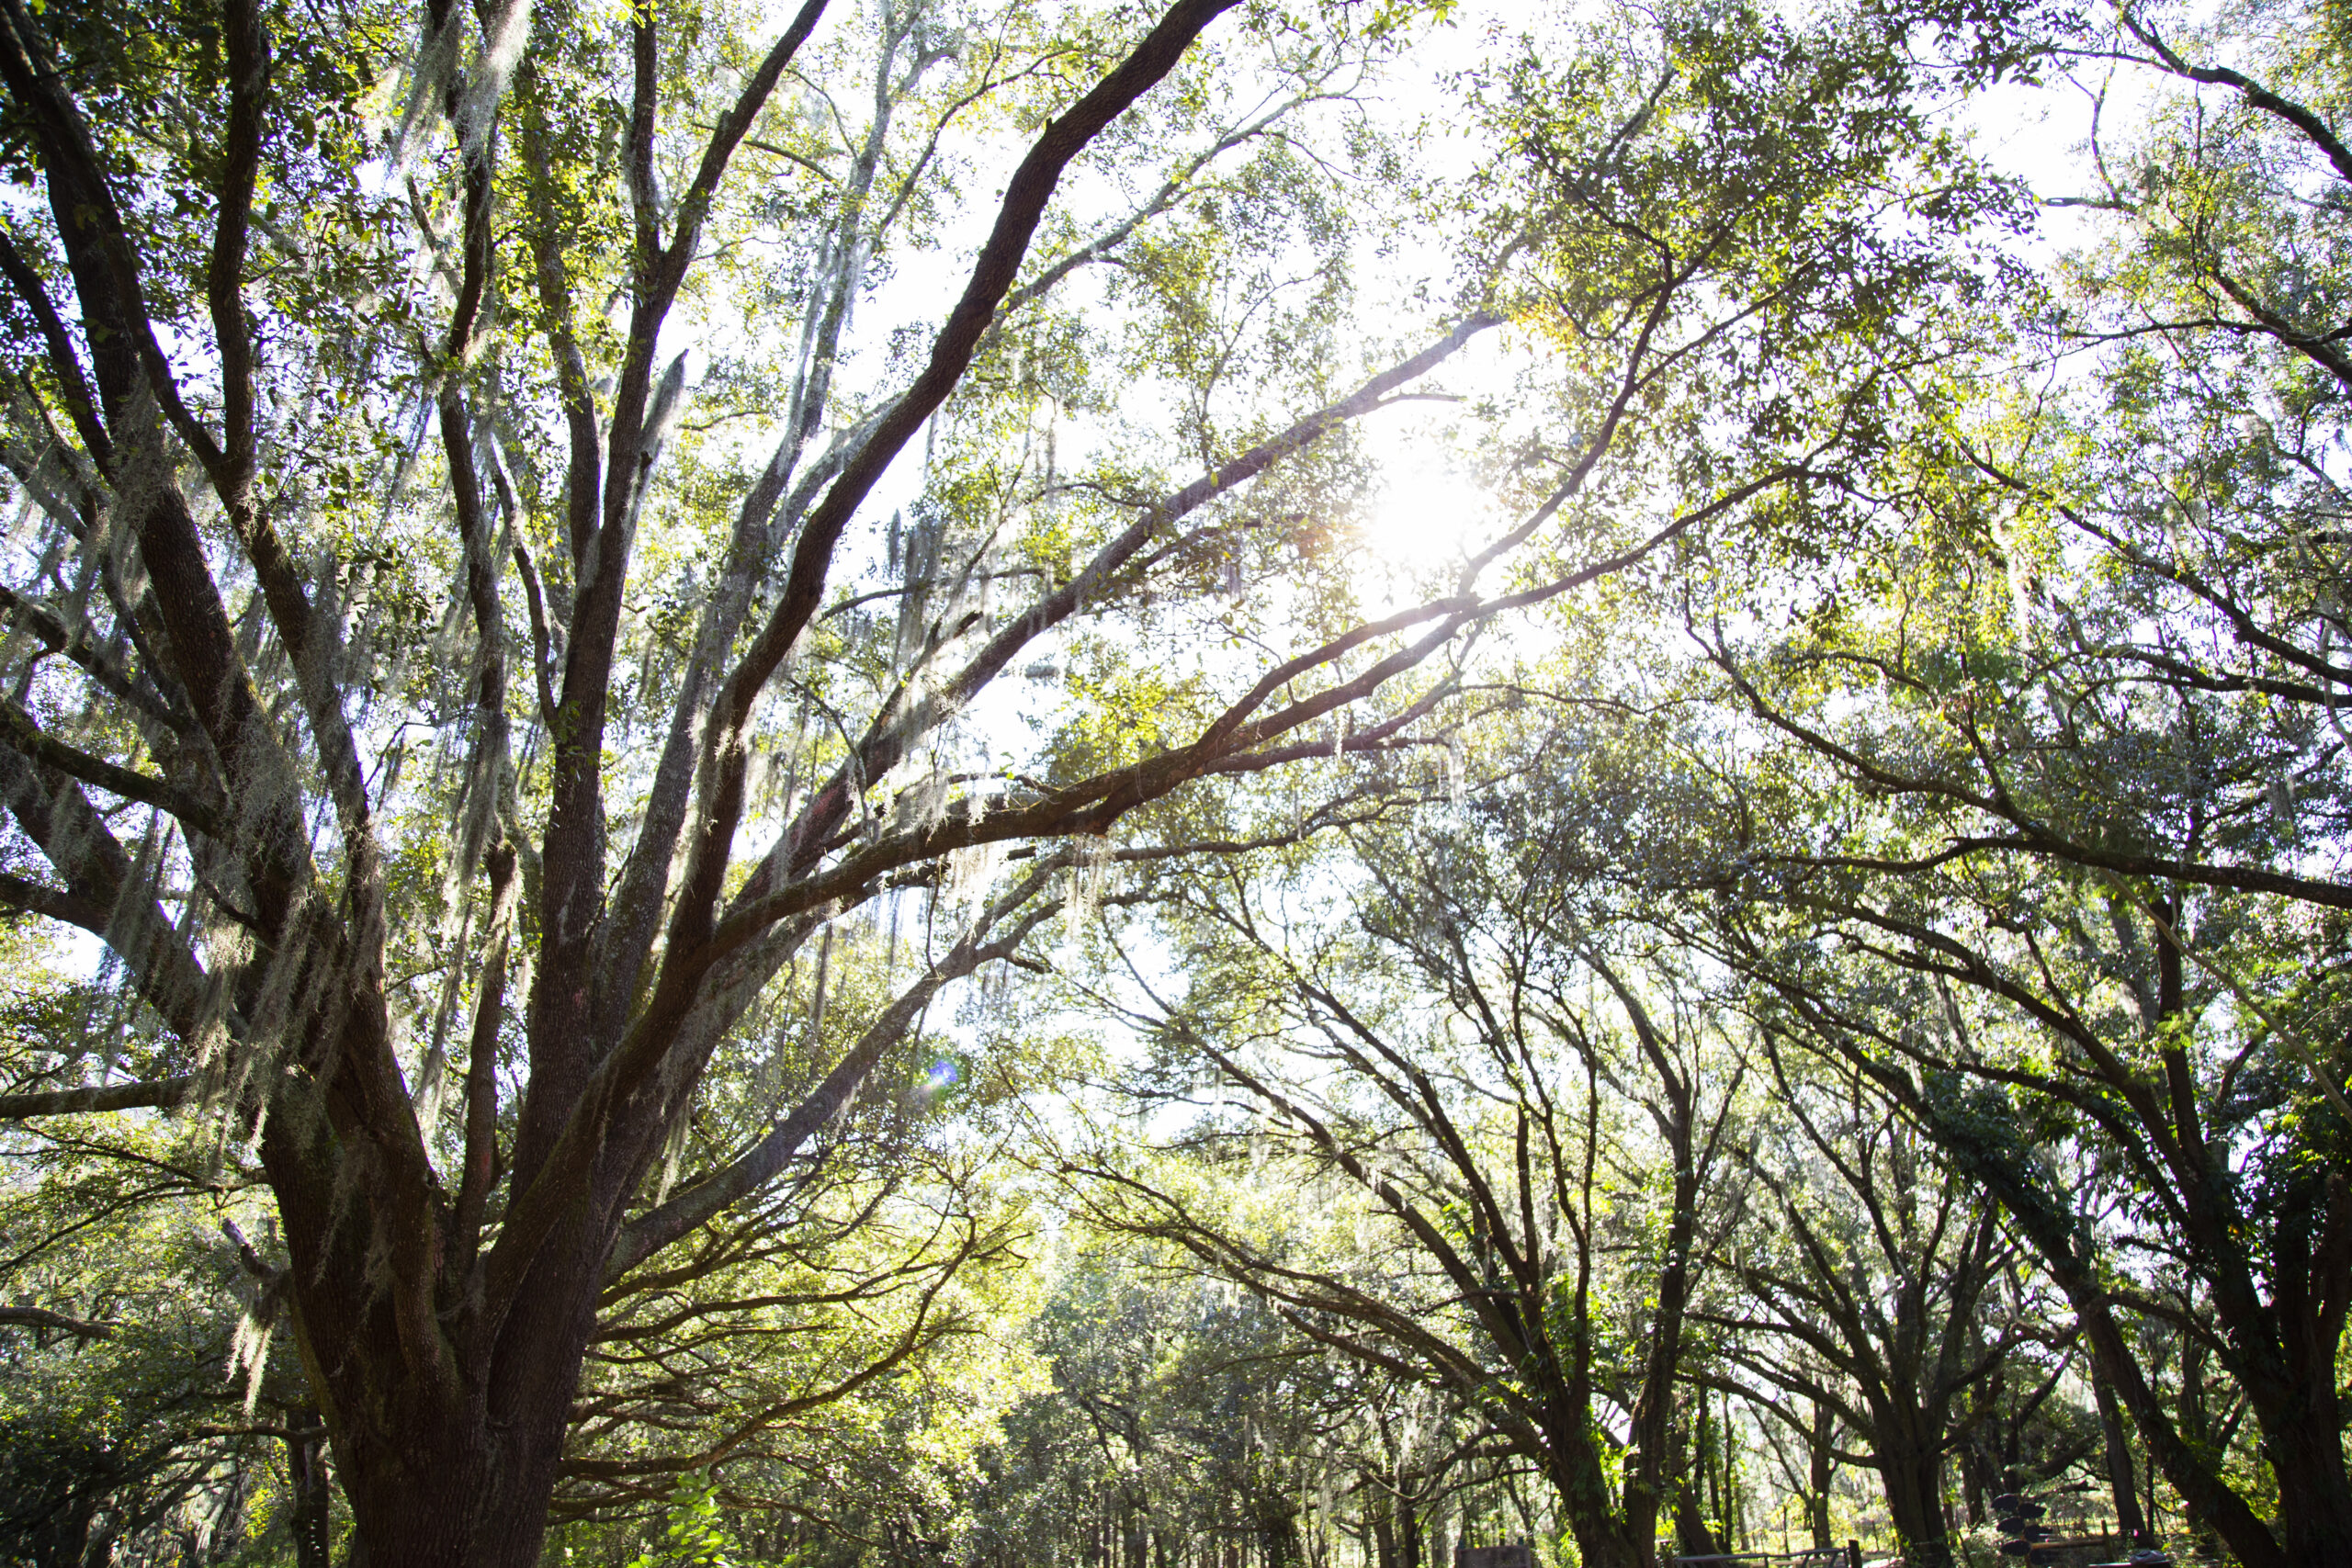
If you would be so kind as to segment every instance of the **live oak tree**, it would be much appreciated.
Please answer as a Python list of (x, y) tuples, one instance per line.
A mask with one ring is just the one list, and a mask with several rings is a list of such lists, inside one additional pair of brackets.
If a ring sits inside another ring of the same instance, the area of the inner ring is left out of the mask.
[[(1586, 1562), (1647, 1564), (1682, 1484), (1684, 1328), (1702, 1267), (1725, 1216), (1726, 1136), (1740, 1066), (1701, 1010), (1657, 1006), (1657, 977), (1578, 923), (1574, 892), (1548, 874), (1540, 805), (1521, 799), (1483, 815), (1476, 832), (1351, 830), (1355, 868), (1310, 863), (1290, 876), (1253, 877), (1230, 865), (1170, 898), (1186, 987), (1161, 998), (1143, 982), (1145, 1020), (1163, 1039), (1178, 1090), (1187, 1060), (1206, 1057), (1216, 1072), (1183, 1097), (1241, 1112), (1205, 1115), (1191, 1134), (1205, 1161), (1268, 1141), (1314, 1204), (1360, 1207), (1398, 1260), (1319, 1257), (1325, 1249), (1251, 1234), (1200, 1179), (1100, 1156), (1074, 1168), (1103, 1223), (1177, 1247), (1276, 1303), (1301, 1334), (1372, 1369), (1428, 1384), (1477, 1419), (1484, 1450), (1528, 1467)], [(1352, 874), (1363, 886), (1317, 895), (1315, 880)], [(1482, 854), (1485, 838), (1526, 848)]]
[[(1499, 611), (1551, 600), (1770, 490), (1868, 427), (1871, 394), (1798, 395), (1887, 319), (1886, 293), (1934, 274), (1934, 250), (1879, 222), (1889, 186), (1956, 169), (1899, 103), (1901, 28), (1866, 29), (1845, 68), (1814, 70), (1803, 40), (1735, 9), (1676, 20), (1691, 81), (1651, 46), (1496, 83), (1497, 120), (1523, 152), (1482, 231), (1580, 382), (1584, 419), (1511, 457), (1527, 509), (1421, 605), (1361, 624), (1343, 592), (1327, 446), (1493, 323), (1475, 265), (1461, 325), (1366, 380), (1328, 354), (1345, 258), (1297, 124), (1368, 59), (1344, 9), (1218, 23), (1230, 0), (1190, 0), (1156, 17), (888, 6), (848, 18), (809, 0), (775, 34), (722, 9), (531, 10), (513, 0), (467, 10), (279, 9), (10, 9), (0, 43), (16, 208), (5, 248), (17, 392), (5, 454), (27, 519), (6, 592), (14, 670), (0, 786), (17, 832), (7, 897), (99, 937), (170, 1048), (134, 1082), (74, 1062), (0, 1106), (15, 1118), (208, 1103), (266, 1170), (283, 1228), (288, 1308), (365, 1553), (402, 1562), (525, 1562), (537, 1555), (582, 1363), (608, 1294), (766, 1187), (954, 980), (1008, 959), (1102, 860), (1104, 832), (1199, 779), (1413, 744), (1443, 694), (1411, 672)], [(828, 921), (910, 886), (925, 894), (915, 977), (875, 1010), (811, 1094), (648, 1191), (717, 1060), (746, 1051), (745, 1014)], [(1118, 340), (1063, 301), (1106, 262), (1146, 345), (1106, 372), (1182, 388), (1173, 416), (1084, 472), (1057, 458), (1059, 416), (1103, 397), (1088, 362)], [(851, 321), (998, 170), (1003, 183), (950, 310), (853, 382)], [(1728, 476), (1654, 438), (1616, 493), (1671, 470), (1686, 504), (1595, 543), (1586, 495), (1631, 430), (1705, 429), (1709, 377), (1745, 386), (1758, 415)], [(1066, 660), (1077, 717), (1037, 758), (998, 762), (987, 725), (957, 726), (1011, 671), (1057, 671)], [(1122, 660), (1125, 640), (1271, 640), (1268, 660)], [(917, 438), (933, 468), (910, 515), (868, 504)], [(1227, 613), (1219, 600), (1280, 564), (1311, 587)], [(1055, 206), (1078, 166), (1110, 199)], [(1527, 571), (1491, 591), (1479, 579), (1532, 543)]]
[[(1757, 985), (1759, 1015), (1784, 1038), (1861, 1070), (1972, 1187), (1997, 1201), (2066, 1305), (2089, 1358), (2191, 1518), (2250, 1562), (2326, 1561), (2325, 1525), (2339, 1463), (2332, 1373), (2344, 1326), (2344, 1243), (2330, 1154), (2344, 1121), (2332, 1103), (2325, 1047), (2337, 1005), (2334, 924), (2226, 883), (2274, 876), (2232, 818), (2269, 832), (2271, 747), (2177, 684), (2120, 679), (2090, 664), (2095, 595), (2066, 596), (2082, 641), (2036, 653), (1962, 627), (2011, 594), (2007, 571), (1976, 570), (1973, 590), (1948, 594), (1910, 575), (1881, 607), (1841, 606), (1835, 637), (1792, 637), (1774, 653), (1714, 647), (1737, 698), (1792, 739), (1778, 748), (1746, 731), (1736, 756), (1716, 737), (1655, 727), (1618, 738), (1679, 807), (1667, 831), (1659, 813), (1589, 863), (1675, 941)], [(2195, 854), (2210, 823), (2231, 845), (2218, 887), (2109, 873), (2108, 857)], [(2214, 1423), (2208, 1374), (2144, 1352), (2176, 1335), (2195, 1342), (2267, 1440)], [(2290, 874), (2316, 882), (2324, 863), (2307, 858)], [(2275, 1517), (2258, 1504), (2272, 1483), (2282, 1498)]]
[[(1597, 708), (1551, 782), (1584, 821), (1573, 852), (1597, 904), (1754, 986), (1753, 1016), (1781, 1042), (1863, 1076), (1976, 1194), (1996, 1200), (2066, 1308), (2064, 1318), (2191, 1520), (2245, 1556), (2290, 1562), (2324, 1522), (2334, 1425), (2309, 1424), (2337, 1395), (2326, 1371), (2341, 1338), (2342, 1259), (2328, 1157), (2336, 1125), (2316, 1020), (2335, 1017), (2333, 927), (2230, 891), (2145, 893), (2138, 884), (2003, 841), (1999, 816), (2050, 808), (2049, 778), (2070, 775), (2075, 814), (2060, 819), (2077, 842), (2139, 844), (2205, 812), (2268, 816), (2266, 773), (2231, 761), (2239, 734), (2190, 706), (2161, 750), (2122, 729), (2175, 715), (2081, 699), (2054, 714), (2039, 701), (2068, 675), (2054, 659), (2021, 697), (2007, 641), (1977, 615), (2010, 600), (2007, 573), (1977, 571), (1972, 592), (1934, 590), (1935, 573), (1905, 574), (1881, 605), (1849, 600), (1835, 637), (1789, 637), (1770, 650), (1712, 645), (1737, 703), (1792, 736), (1777, 747), (1729, 708), (1690, 703)], [(2314, 1489), (2315, 1511), (2259, 1506), (2270, 1486)], [(2105, 802), (2144, 790), (2165, 808), (2120, 818)], [(2214, 1179), (2190, 1149), (2232, 1149), (2227, 1179)], [(2088, 592), (2067, 604), (2082, 621), (2105, 611)], [(2254, 1446), (2266, 1411), (2288, 1438)], [(2115, 773), (2096, 789), (2075, 769)], [(1940, 547), (1917, 529), (1921, 559)]]
[[(1744, 932), (1721, 951), (1777, 993), (1798, 1030), (1871, 1069), (1884, 1089), (1973, 1181), (1998, 1197), (2068, 1300), (2098, 1365), (2134, 1410), (2137, 1427), (2197, 1519), (2258, 1550), (2270, 1529), (2245, 1501), (2225, 1451), (2189, 1445), (2126, 1333), (2126, 1314), (2148, 1314), (2195, 1334), (2231, 1368), (2256, 1412), (2325, 1396), (2264, 1386), (2265, 1361), (2329, 1326), (2331, 1258), (2303, 1253), (2305, 1228), (2324, 1218), (2297, 1189), (2295, 1153), (2274, 1138), (2247, 1152), (2245, 1185), (2189, 1195), (2187, 1183), (2149, 1156), (2165, 1148), (2132, 1063), (2147, 1046), (2134, 1030), (2114, 1028), (2115, 992), (2074, 967), (2086, 959), (2117, 973), (2116, 953), (2083, 938), (2115, 911), (2103, 900), (2071, 907), (2052, 890), (1996, 886), (1986, 901), (1923, 908), (1914, 888), (1889, 899), (1848, 894), (1830, 898), (1819, 884), (1804, 895), (1804, 919), (1760, 939)], [(2200, 1127), (2231, 1128), (2273, 1091), (2226, 1068), (2199, 1094)], [(1990, 1014), (1965, 1008), (1953, 1033), (1919, 1027), (1939, 1004), (1936, 984), (1986, 993)], [(2222, 1245), (2199, 1210), (2224, 1202), (2242, 1235), (2264, 1238), (2253, 1258)], [(1793, 963), (1799, 943), (1860, 955), (1860, 964)], [(2184, 1314), (2169, 1281), (2177, 1270), (2196, 1308)], [(1988, 928), (1998, 942), (1953, 936), (1961, 925)], [(2304, 1329), (2289, 1314), (2309, 1310), (2321, 1321)], [(2220, 1316), (2220, 1294), (2233, 1294), (2233, 1319)], [(2240, 1092), (2256, 1097), (2246, 1105), (2210, 1097)]]
[[(82, 1058), (0, 1104), (12, 1118), (209, 1104), (266, 1171), (282, 1227), (287, 1304), (365, 1557), (390, 1562), (532, 1562), (605, 1291), (767, 1186), (950, 982), (1016, 953), (1082, 854), (1048, 845), (998, 882), (988, 845), (1085, 841), (1195, 778), (1282, 763), (1299, 728), (1365, 704), (1496, 606), (1469, 591), (1331, 640), (1312, 627), (1273, 674), (1230, 670), (1141, 747), (1070, 750), (1050, 776), (957, 765), (948, 726), (1052, 632), (1216, 586), (1252, 530), (1224, 500), (1426, 373), (1488, 322), (1480, 317), (1370, 379), (1319, 380), (1311, 312), (1285, 311), (1293, 411), (1228, 434), (1204, 367), (1182, 478), (1139, 466), (1078, 478), (956, 460), (956, 431), (1050, 397), (1020, 366), (1025, 339), (1075, 342), (1056, 291), (1095, 262), (1135, 259), (1181, 318), (1187, 253), (1158, 231), (1363, 59), (1344, 17), (1224, 29), (1235, 52), (1179, 65), (1231, 0), (1191, 0), (1158, 17), (803, 6), (771, 37), (754, 14), (540, 8), (195, 7), (13, 6), (0, 29), (13, 210), (6, 238), (13, 393), (5, 456), (26, 521), (6, 587), (13, 684), (0, 785), (14, 828), (8, 899), (96, 936), (168, 1044), (153, 1076), (125, 1082)], [(967, 857), (918, 967), (808, 1097), (650, 1201), (648, 1179), (749, 1007), (819, 928), (895, 885), (941, 885), (949, 855)], [(852, 308), (989, 174), (950, 131), (971, 118), (1021, 141), (948, 310), (853, 391), (842, 375)], [(867, 501), (917, 438), (949, 448), (933, 511), (886, 521)], [(1136, 176), (1129, 200), (1069, 214), (1053, 198), (1076, 162)], [(1263, 218), (1299, 180), (1261, 164), (1220, 198)], [(1206, 296), (1262, 314), (1246, 266), (1193, 266)], [(1356, 721), (1348, 746), (1383, 748), (1419, 714), (1408, 700)], [(888, 618), (857, 604), (856, 576), (877, 561)], [(743, 420), (758, 433), (732, 448), (707, 437)]]
[[(2247, 1563), (2323, 1563), (2352, 1551), (2340, 1368), (2352, 1291), (2343, 980), (2345, 759), (2342, 486), (2331, 465), (2349, 380), (2341, 355), (2342, 41), (2317, 12), (2222, 13), (2200, 30), (2134, 7), (2056, 14), (2031, 47), (2109, 95), (2145, 86), (2146, 130), (2098, 139), (2079, 186), (2048, 193), (2082, 215), (2084, 243), (2040, 283), (2019, 274), (2004, 286), (2011, 314), (1935, 374), (1905, 376), (1913, 405), (1884, 449), (1768, 528), (1710, 537), (1710, 563), (1653, 601), (1713, 666), (1615, 689), (1675, 694), (1693, 717), (1628, 722), (1613, 744), (1645, 763), (1646, 792), (1588, 863), (1623, 898), (1774, 998), (1787, 1034), (1860, 1067), (1971, 1181), (1997, 1200), (2069, 1304), (2101, 1386), (2192, 1519)], [(1561, 787), (1613, 799), (1624, 778), (1596, 763)], [(2194, 1343), (2198, 1368), (2150, 1349)], [(2020, 393), (2018, 369), (2049, 376), (2044, 392)]]
[[(2190, 987), (2178, 1013), (2160, 1010), (2162, 979), (2147, 932), (2109, 886), (2069, 887), (2070, 878), (1987, 874), (1983, 867), (1883, 882), (1835, 867), (1809, 875), (1797, 866), (1849, 858), (1789, 848), (1767, 852), (1787, 867), (1792, 890), (1758, 900), (1713, 951), (1773, 990), (1795, 1032), (1865, 1067), (1969, 1179), (1997, 1198), (2067, 1299), (2101, 1376), (2128, 1402), (2141, 1434), (2197, 1519), (2259, 1553), (2272, 1529), (2247, 1504), (2223, 1451), (2188, 1443), (2126, 1331), (2127, 1316), (2150, 1315), (2196, 1335), (2229, 1367), (2255, 1409), (2302, 1429), (2305, 1402), (2329, 1397), (2325, 1383), (2271, 1384), (2280, 1370), (2336, 1339), (2335, 1260), (2327, 1250), (2325, 1178), (2307, 1166), (2282, 1126), (2239, 1153), (2241, 1178), (2217, 1189), (2183, 1161), (2173, 1117), (2197, 1114), (2198, 1145), (2233, 1127), (2271, 1126), (2263, 1107), (2298, 1096), (2296, 1077), (2247, 1076), (2259, 1034), (2208, 1043), (2215, 1066), (2192, 1075), (2185, 1062), (2190, 1042), (2220, 1033), (2165, 1021), (2216, 1010), (2213, 987)], [(1940, 855), (1947, 846), (1865, 844), (1848, 840), (1851, 859), (1898, 860)], [(2218, 964), (2228, 914), (2217, 911), (2184, 930)], [(2270, 1451), (2282, 1485), (2328, 1487), (2327, 1472), (2290, 1479), (2293, 1456)], [(2168, 1094), (2154, 1094), (2166, 1048), (2180, 1054)], [(2148, 1010), (2135, 1015), (2129, 1003), (2132, 979), (2146, 987)], [(2176, 1274), (2197, 1306), (2186, 1314), (2171, 1300)], [(2290, 1536), (2308, 1516), (2282, 1510), (2277, 1526)]]
[(1788, 1427), (1812, 1440), (1823, 1418), (1855, 1434), (1857, 1451), (1817, 1449), (1878, 1471), (1891, 1521), (1909, 1562), (1936, 1564), (1955, 1559), (1945, 1507), (1951, 1456), (1965, 1439), (1986, 1385), (2039, 1327), (2021, 1301), (2005, 1300), (2012, 1252), (1996, 1205), (1909, 1126), (1859, 1074), (1822, 1072), (1769, 1039), (1763, 1043), (1779, 1112), (1747, 1149), (1757, 1224), (1733, 1235), (1717, 1267), (1738, 1281), (1738, 1292), (1721, 1304), (1702, 1303), (1695, 1316), (1726, 1336), (1720, 1353)]

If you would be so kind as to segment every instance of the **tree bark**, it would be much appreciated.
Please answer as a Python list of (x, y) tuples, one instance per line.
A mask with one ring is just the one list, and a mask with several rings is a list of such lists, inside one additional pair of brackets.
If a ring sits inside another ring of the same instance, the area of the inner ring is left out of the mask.
[[(2336, 1403), (2329, 1387), (2312, 1389), (2301, 1402), (2306, 1407), (2301, 1421), (2286, 1421), (2266, 1431), (2266, 1449), (2282, 1501), (2278, 1528), (2288, 1561), (2301, 1568), (2352, 1563), (2352, 1479), (2347, 1478), (2340, 1426), (2334, 1421), (2320, 1425)], [(2300, 1509), (2283, 1505), (2289, 1496), (2306, 1501)], [(2324, 1383), (2332, 1381), (2324, 1371), (2313, 1372)]]
[(1713, 1535), (1700, 1502), (1698, 1486), (1687, 1479), (1675, 1486), (1674, 1514), (1678, 1551), (1683, 1556), (1713, 1556), (1724, 1550)]
[(2120, 1534), (2138, 1542), (2147, 1532), (2147, 1523), (2142, 1510), (2124, 1416), (2110, 1382), (2094, 1368), (2092, 1382), (2102, 1430), (2105, 1471), (2109, 1479), (2114, 1515)]
[(1906, 1568), (1949, 1568), (1954, 1560), (1942, 1498), (1942, 1462), (1939, 1455), (1896, 1451), (1879, 1454), (1879, 1467), (1890, 1516), (1903, 1551)]
[(330, 1538), (331, 1482), (326, 1464), (324, 1431), (315, 1411), (288, 1412), (287, 1445), (290, 1499), (288, 1524), (295, 1550), (297, 1568), (331, 1568)]
[(1815, 1402), (1809, 1445), (1809, 1491), (1806, 1501), (1813, 1547), (1818, 1551), (1828, 1551), (1834, 1546), (1829, 1506), (1834, 1476), (1834, 1457), (1835, 1413), (1826, 1402)]
[(1704, 1504), (1711, 1447), (1711, 1420), (1703, 1392), (1698, 1401), (1694, 1423), (1677, 1431), (1677, 1478), (1668, 1483), (1673, 1492), (1672, 1514), (1679, 1553), (1685, 1556), (1713, 1556), (1725, 1550), (1718, 1541), (1710, 1526)]

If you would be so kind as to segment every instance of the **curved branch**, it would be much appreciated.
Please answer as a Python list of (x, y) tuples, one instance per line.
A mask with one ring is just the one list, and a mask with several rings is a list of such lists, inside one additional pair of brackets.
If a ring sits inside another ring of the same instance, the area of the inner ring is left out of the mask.
[(2129, 8), (2118, 6), (2119, 20), (2132, 36), (2156, 54), (2165, 70), (2199, 84), (2227, 86), (2237, 90), (2249, 105), (2297, 129), (2312, 145), (2328, 159), (2340, 178), (2352, 183), (2352, 153), (2320, 115), (2305, 106), (2277, 94), (2256, 81), (2229, 67), (2193, 65), (2173, 49), (2153, 27), (2137, 18)]

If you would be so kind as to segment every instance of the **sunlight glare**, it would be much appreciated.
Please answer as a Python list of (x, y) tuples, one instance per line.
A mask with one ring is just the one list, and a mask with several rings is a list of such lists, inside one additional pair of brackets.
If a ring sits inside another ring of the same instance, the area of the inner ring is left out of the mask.
[(1366, 610), (1397, 607), (1423, 597), (1433, 575), (1476, 549), (1483, 539), (1491, 501), (1472, 479), (1442, 461), (1413, 454), (1385, 463), (1379, 487), (1360, 527), (1364, 552), (1358, 572), (1359, 594)]
[(1445, 464), (1411, 459), (1385, 466), (1379, 494), (1363, 532), (1367, 547), (1383, 560), (1400, 567), (1419, 570), (1456, 560), (1475, 546), (1476, 525), (1487, 509), (1487, 500), (1469, 479)]

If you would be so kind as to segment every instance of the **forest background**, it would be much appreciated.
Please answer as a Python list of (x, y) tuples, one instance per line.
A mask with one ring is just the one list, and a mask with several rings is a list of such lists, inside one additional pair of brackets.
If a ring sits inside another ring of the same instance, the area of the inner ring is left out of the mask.
[(2017, 1500), (2250, 1568), (2352, 1562), (2352, 1021), (2346, 398), (2352, 390), (2352, 23), (2340, 5), (1918, 0), (1611, 4), (606, 0), (0, 0), (0, 1558), (12, 1564), (938, 1563), (983, 1568), (1442, 1568), (1457, 1546), (1526, 1540), (1544, 1568), (1860, 1540), (1918, 1568), (1991, 1560)]

